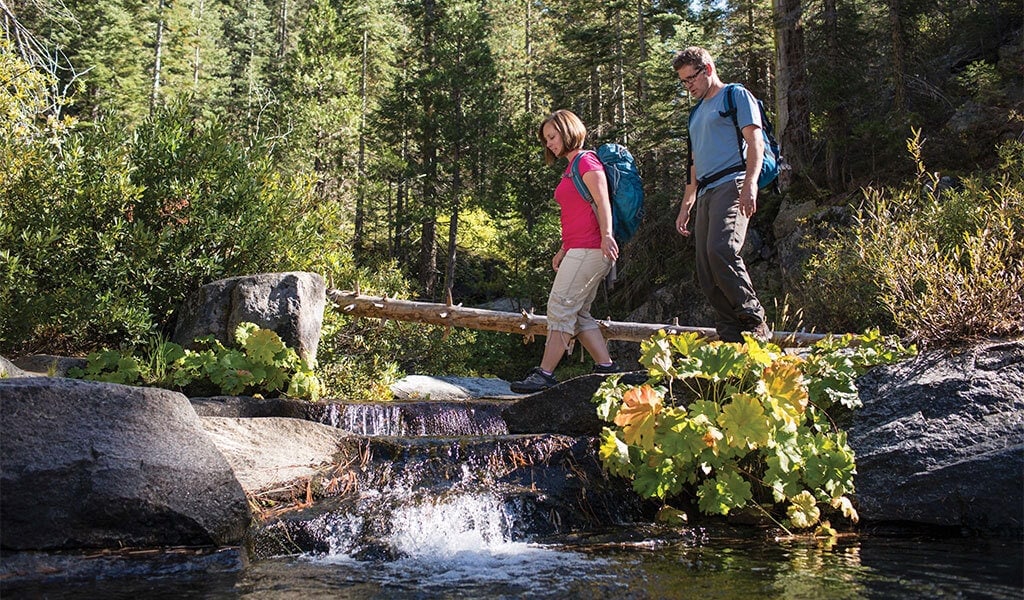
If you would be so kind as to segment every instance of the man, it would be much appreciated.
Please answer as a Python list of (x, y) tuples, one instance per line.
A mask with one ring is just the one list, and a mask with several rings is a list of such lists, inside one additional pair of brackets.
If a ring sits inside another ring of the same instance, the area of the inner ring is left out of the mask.
[(768, 341), (772, 335), (764, 319), (765, 312), (756, 295), (740, 253), (749, 222), (757, 207), (757, 182), (764, 154), (760, 115), (756, 101), (747, 90), (738, 87), (733, 91), (737, 114), (737, 119), (747, 151), (745, 160), (739, 155), (736, 127), (729, 116), (721, 116), (726, 112), (725, 87), (709, 54), (704, 48), (690, 47), (678, 53), (673, 60), (673, 68), (691, 96), (700, 101), (690, 121), (691, 157), (687, 183), (676, 224), (677, 231), (684, 236), (690, 235), (690, 212), (696, 203), (693, 226), (698, 280), (705, 295), (717, 314), (716, 329), (721, 340), (729, 342), (743, 342), (743, 332), (761, 341)]

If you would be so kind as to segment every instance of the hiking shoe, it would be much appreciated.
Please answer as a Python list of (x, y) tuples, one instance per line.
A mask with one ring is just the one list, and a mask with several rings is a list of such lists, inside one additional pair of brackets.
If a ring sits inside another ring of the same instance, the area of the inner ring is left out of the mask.
[(619, 373), (623, 371), (616, 362), (612, 362), (612, 364), (607, 366), (603, 366), (599, 364), (595, 363), (593, 366), (591, 373), (594, 374), (610, 374)]
[(534, 367), (523, 380), (510, 383), (510, 390), (516, 393), (527, 394), (536, 392), (553, 387), (558, 383), (554, 376), (545, 374), (539, 367)]
[(763, 344), (772, 340), (772, 332), (764, 321), (761, 321), (751, 330), (743, 332)]

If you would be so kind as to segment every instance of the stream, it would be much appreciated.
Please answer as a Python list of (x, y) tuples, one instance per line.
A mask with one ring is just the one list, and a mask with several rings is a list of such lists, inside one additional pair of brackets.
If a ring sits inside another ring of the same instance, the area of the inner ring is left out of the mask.
[(682, 527), (659, 526), (641, 518), (628, 484), (605, 482), (587, 439), (547, 434), (513, 435), (503, 429), (499, 405), (430, 403), (336, 406), (322, 420), (352, 432), (368, 458), (360, 468), (358, 493), (320, 503), (313, 509), (255, 533), (253, 561), (238, 569), (237, 555), (224, 550), (199, 560), (169, 552), (163, 557), (95, 558), (114, 562), (108, 578), (82, 583), (37, 583), (4, 589), (3, 598), (177, 599), (181, 598), (316, 599), (528, 598), (532, 599), (657, 598), (741, 599), (974, 598), (1019, 600), (1024, 598), (1024, 544), (1018, 539), (983, 539), (961, 536), (958, 531), (866, 526), (858, 533), (841, 533), (838, 538), (777, 537), (778, 529), (733, 525), (714, 519)]

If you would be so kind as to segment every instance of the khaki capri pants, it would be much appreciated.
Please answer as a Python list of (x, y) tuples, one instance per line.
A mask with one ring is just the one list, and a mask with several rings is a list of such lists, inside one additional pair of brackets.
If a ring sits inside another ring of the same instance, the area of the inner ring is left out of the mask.
[(599, 328), (598, 324), (590, 314), (590, 308), (595, 298), (600, 284), (612, 267), (613, 261), (603, 255), (601, 249), (574, 248), (568, 250), (560, 265), (553, 282), (547, 305), (547, 323), (548, 331), (558, 331), (574, 336), (584, 331)]

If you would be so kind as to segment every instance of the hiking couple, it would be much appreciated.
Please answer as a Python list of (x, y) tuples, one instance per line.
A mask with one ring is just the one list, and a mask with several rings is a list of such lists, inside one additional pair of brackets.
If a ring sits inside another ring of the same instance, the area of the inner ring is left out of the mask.
[[(732, 94), (737, 120), (721, 117), (727, 114), (725, 87), (709, 53), (701, 47), (690, 47), (676, 54), (671, 64), (690, 95), (699, 101), (690, 118), (690, 157), (684, 196), (675, 224), (678, 234), (695, 237), (697, 278), (707, 299), (716, 312), (716, 329), (721, 341), (742, 342), (744, 333), (765, 342), (772, 336), (740, 254), (749, 221), (757, 209), (758, 179), (765, 150), (760, 112), (755, 98), (741, 86)], [(610, 356), (605, 339), (589, 310), (601, 283), (619, 255), (619, 248), (613, 235), (612, 208), (603, 166), (593, 152), (582, 152), (587, 130), (575, 113), (560, 109), (544, 120), (539, 131), (547, 165), (564, 156), (570, 162), (553, 194), (561, 209), (562, 246), (551, 261), (556, 274), (547, 304), (548, 333), (541, 364), (510, 386), (514, 393), (533, 393), (556, 385), (553, 373), (573, 338), (579, 339), (594, 360), (593, 373), (612, 374), (621, 370)], [(595, 203), (592, 208), (572, 183), (572, 167), (579, 154), (578, 170)], [(737, 166), (737, 128), (747, 148), (746, 158)], [(696, 204), (693, 221), (690, 214)]]

